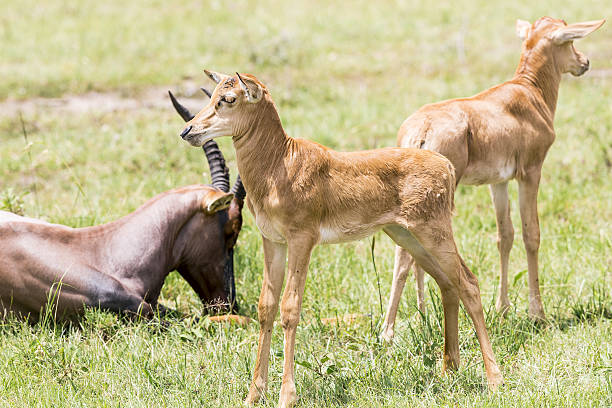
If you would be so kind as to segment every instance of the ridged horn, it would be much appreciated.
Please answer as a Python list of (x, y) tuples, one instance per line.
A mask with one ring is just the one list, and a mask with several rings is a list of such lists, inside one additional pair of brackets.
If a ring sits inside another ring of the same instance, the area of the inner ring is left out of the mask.
[(178, 102), (170, 90), (169, 89), (168, 93), (172, 103), (175, 109), (185, 122), (187, 122), (194, 118), (195, 115), (191, 114), (191, 112), (185, 107)]
[[(212, 182), (212, 186), (217, 188), (222, 191), (228, 192), (230, 188), (229, 174), (229, 170), (226, 165), (224, 157), (217, 144), (214, 140), (210, 140), (202, 146), (205, 153), (208, 163), (211, 175)], [(194, 117), (187, 108), (178, 102), (172, 93), (168, 91), (172, 104), (180, 116), (187, 122)]]
[(213, 187), (215, 187), (224, 192), (228, 192), (230, 188), (229, 170), (226, 165), (223, 155), (216, 142), (211, 139), (203, 145), (203, 149), (207, 158), (209, 165)]
[(246, 191), (243, 185), (240, 175), (239, 174), (233, 186), (232, 185), (231, 193), (233, 193), (235, 198), (237, 198), (243, 201), (246, 195)]

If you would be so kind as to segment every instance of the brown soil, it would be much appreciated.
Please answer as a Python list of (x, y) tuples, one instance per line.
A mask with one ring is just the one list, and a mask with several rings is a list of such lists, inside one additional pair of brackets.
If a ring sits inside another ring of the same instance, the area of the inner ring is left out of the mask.
[(135, 96), (127, 96), (117, 91), (107, 92), (90, 92), (78, 95), (66, 95), (56, 98), (45, 98), (37, 97), (23, 100), (9, 99), (0, 102), (0, 117), (13, 117), (22, 113), (23, 115), (40, 114), (47, 112), (75, 113), (79, 114), (88, 113), (105, 113), (117, 111), (156, 109), (166, 109), (171, 107), (167, 91), (171, 90), (180, 101), (194, 113), (200, 109), (208, 102), (208, 98), (200, 89), (198, 84), (192, 83), (183, 83), (179, 85), (160, 86), (152, 87), (140, 92)]

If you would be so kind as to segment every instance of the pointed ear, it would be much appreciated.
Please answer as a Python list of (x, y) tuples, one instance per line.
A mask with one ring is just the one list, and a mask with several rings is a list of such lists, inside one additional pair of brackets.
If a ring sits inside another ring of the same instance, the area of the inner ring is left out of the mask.
[(229, 76), (224, 74), (213, 71), (210, 71), (205, 69), (204, 72), (207, 76), (217, 84), (222, 81), (229, 77)]
[(263, 89), (256, 82), (251, 79), (247, 77), (242, 77), (237, 71), (236, 74), (238, 77), (241, 89), (243, 90), (246, 96), (248, 102), (255, 103), (259, 101), (263, 95)]
[(592, 21), (571, 24), (565, 27), (559, 29), (551, 33), (551, 38), (555, 44), (561, 44), (578, 39), (582, 38), (596, 30), (600, 27), (605, 23), (605, 19), (600, 20)]
[(528, 21), (517, 19), (516, 24), (516, 33), (518, 37), (522, 40), (524, 40), (527, 38), (531, 25)]
[(226, 193), (216, 189), (208, 193), (205, 197), (202, 202), (202, 208), (205, 213), (210, 215), (225, 209), (229, 207), (234, 196), (232, 193)]

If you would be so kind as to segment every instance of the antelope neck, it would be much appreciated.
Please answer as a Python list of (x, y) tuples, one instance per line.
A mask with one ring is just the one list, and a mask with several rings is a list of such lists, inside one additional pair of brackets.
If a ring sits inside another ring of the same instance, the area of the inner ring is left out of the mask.
[[(178, 266), (182, 252), (180, 248), (174, 248), (176, 240), (181, 230), (200, 208), (203, 189), (193, 188), (188, 190), (179, 189), (158, 196), (146, 203), (133, 213), (126, 216), (112, 223), (99, 227), (103, 236), (103, 241), (101, 257), (107, 262), (112, 262), (108, 270), (116, 271), (116, 276), (139, 281), (146, 292), (149, 286), (161, 286), (167, 273)], [(148, 272), (144, 274), (141, 273), (143, 269)]]
[(559, 84), (561, 79), (561, 73), (554, 60), (554, 55), (548, 55), (540, 53), (533, 49), (523, 50), (518, 66), (516, 70), (514, 80), (525, 85), (535, 88), (541, 93), (543, 99), (551, 114), (551, 122), (554, 118), (558, 95)]
[(258, 192), (265, 194), (267, 180), (271, 180), (276, 169), (284, 165), (285, 159), (290, 153), (293, 139), (286, 134), (273, 101), (265, 99), (258, 103), (267, 104), (257, 111), (246, 132), (238, 138), (233, 139), (236, 152), (237, 166), (242, 180), (248, 195), (256, 199)]

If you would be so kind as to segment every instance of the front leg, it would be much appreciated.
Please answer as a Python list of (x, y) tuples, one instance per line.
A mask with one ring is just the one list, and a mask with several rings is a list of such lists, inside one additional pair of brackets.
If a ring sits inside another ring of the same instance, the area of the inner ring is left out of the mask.
[(538, 267), (538, 253), (540, 242), (540, 232), (537, 208), (537, 199), (540, 177), (540, 168), (527, 173), (526, 177), (518, 181), (519, 189), (519, 194), (520, 212), (522, 223), (522, 234), (527, 256), (528, 270), (529, 300), (529, 316), (535, 319), (541, 320), (545, 319), (544, 309), (542, 304), (539, 286)]
[(174, 317), (181, 317), (182, 315), (181, 313), (174, 309), (172, 309), (162, 305), (156, 301), (156, 303), (151, 303), (151, 306), (158, 316), (162, 319), (166, 319)]
[(315, 241), (310, 237), (304, 237), (289, 242), (288, 267), (288, 272), (287, 281), (283, 296), (281, 307), (281, 320), (284, 331), (284, 355), (283, 376), (279, 404), (279, 408), (286, 408), (294, 406), (297, 400), (294, 373), (294, 354), (296, 330), (299, 321), (302, 302), (310, 257)]
[(137, 319), (141, 318), (150, 319), (154, 317), (154, 310), (151, 304), (146, 301), (140, 294), (135, 293), (116, 278), (102, 273), (89, 271), (91, 272), (81, 274), (84, 278), (81, 284), (86, 283), (80, 294), (89, 298), (85, 303), (89, 306), (123, 315), (131, 319)]
[(514, 229), (512, 223), (510, 211), (510, 204), (508, 196), (508, 182), (494, 184), (489, 186), (495, 210), (498, 233), (497, 245), (500, 255), (500, 285), (498, 298), (496, 304), (496, 310), (504, 315), (510, 307), (508, 295), (508, 269), (509, 255), (513, 244), (514, 236)]
[(246, 399), (246, 403), (251, 405), (258, 401), (262, 395), (266, 392), (267, 386), (270, 346), (273, 326), (278, 308), (279, 299), (285, 272), (286, 258), (287, 249), (286, 245), (272, 242), (262, 236), (264, 255), (264, 270), (262, 286), (258, 307), (258, 314), (260, 325), (260, 333), (259, 337), (257, 358), (252, 381), (248, 395)]

